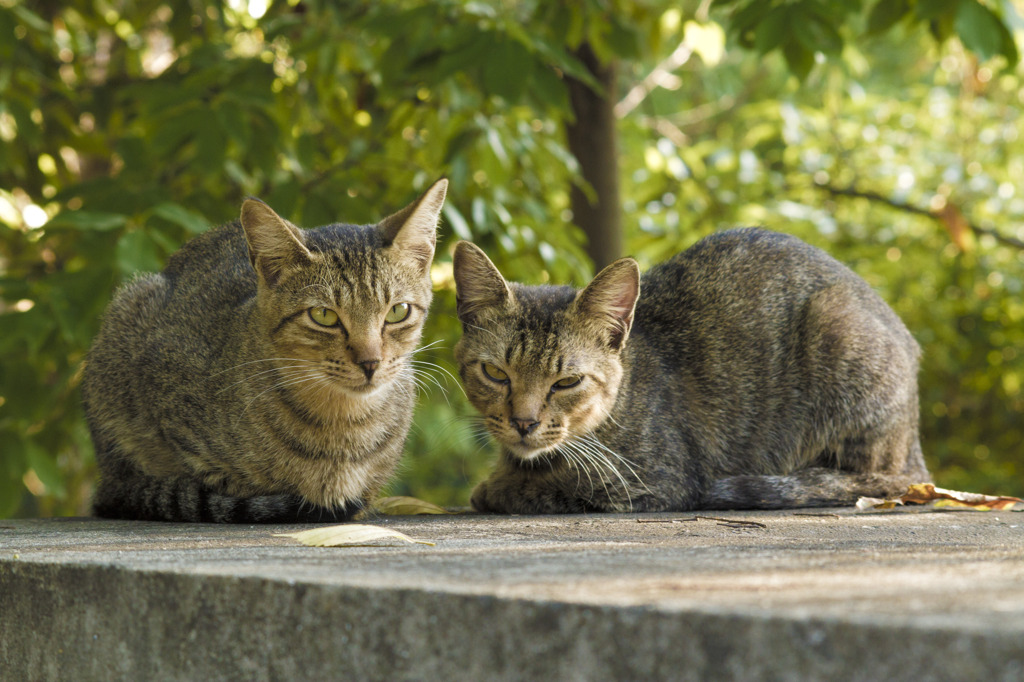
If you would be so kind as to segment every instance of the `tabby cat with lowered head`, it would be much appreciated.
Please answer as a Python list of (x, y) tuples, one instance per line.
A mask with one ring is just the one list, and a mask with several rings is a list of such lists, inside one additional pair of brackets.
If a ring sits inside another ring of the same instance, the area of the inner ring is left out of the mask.
[(240, 220), (198, 236), (173, 255), (162, 273), (139, 277), (119, 291), (110, 306), (87, 360), (83, 383), (85, 408), (101, 472), (93, 503), (98, 516), (135, 519), (232, 522), (340, 521), (365, 504), (387, 480), (399, 460), (412, 415), (416, 390), (411, 362), (432, 297), (430, 269), (447, 182), (442, 179), (411, 205), (373, 226), (334, 224), (308, 230), (298, 229), (257, 199), (244, 202)]
[(919, 347), (898, 317), (862, 279), (825, 253), (792, 237), (753, 228), (716, 233), (641, 276), (636, 262), (628, 258), (611, 263), (582, 292), (566, 286), (527, 286), (506, 282), (479, 247), (461, 241), (455, 254), (458, 312), (464, 330), (455, 352), (465, 390), (502, 450), (494, 472), (473, 491), (472, 505), (479, 510), (512, 513), (769, 508), (848, 505), (861, 496), (888, 496), (929, 478), (919, 443), (917, 384)]

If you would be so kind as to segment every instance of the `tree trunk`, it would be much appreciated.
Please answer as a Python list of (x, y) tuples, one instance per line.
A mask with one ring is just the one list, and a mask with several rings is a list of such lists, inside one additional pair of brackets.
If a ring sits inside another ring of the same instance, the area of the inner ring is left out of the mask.
[(593, 203), (584, 191), (574, 185), (571, 189), (571, 205), (575, 224), (583, 230), (588, 239), (587, 251), (597, 271), (622, 255), (622, 230), (617, 151), (616, 120), (613, 111), (615, 100), (615, 64), (601, 64), (589, 46), (584, 42), (575, 53), (601, 85), (601, 92), (596, 92), (587, 85), (573, 78), (566, 78), (575, 121), (567, 126), (568, 147), (579, 163), (582, 177), (596, 193)]

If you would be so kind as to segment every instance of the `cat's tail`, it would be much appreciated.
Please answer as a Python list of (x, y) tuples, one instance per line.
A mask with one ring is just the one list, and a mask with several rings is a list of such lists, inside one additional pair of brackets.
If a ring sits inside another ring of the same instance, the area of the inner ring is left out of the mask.
[(337, 522), (349, 520), (362, 506), (357, 503), (341, 508), (330, 509), (311, 504), (298, 495), (279, 494), (243, 498), (226, 495), (185, 477), (162, 478), (149, 476), (133, 471), (119, 471), (116, 476), (104, 471), (93, 498), (93, 514), (106, 518), (182, 522), (235, 523), (252, 523)]
[(902, 495), (910, 485), (929, 481), (927, 474), (918, 475), (873, 473), (854, 473), (825, 468), (810, 468), (785, 475), (760, 476), (746, 475), (723, 478), (713, 482), (700, 505), (703, 509), (774, 509), (808, 507), (836, 507), (853, 505), (861, 497), (890, 498)]

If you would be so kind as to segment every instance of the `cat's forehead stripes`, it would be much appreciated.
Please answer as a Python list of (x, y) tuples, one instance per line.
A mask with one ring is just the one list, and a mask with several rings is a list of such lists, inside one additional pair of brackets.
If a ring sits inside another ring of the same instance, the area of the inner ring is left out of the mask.
[(385, 245), (378, 231), (372, 226), (361, 226), (336, 224), (306, 231), (306, 239), (309, 250), (322, 255), (325, 267), (320, 273), (322, 279), (332, 291), (331, 301), (340, 306), (351, 305), (355, 302), (373, 302), (383, 306), (391, 301), (394, 294), (391, 278), (388, 273), (390, 263), (381, 252)]
[(522, 366), (547, 374), (559, 374), (566, 362), (564, 345), (566, 321), (564, 313), (577, 294), (573, 288), (565, 286), (550, 286), (528, 287), (513, 285), (513, 293), (517, 302), (505, 353), (506, 363), (511, 366)]

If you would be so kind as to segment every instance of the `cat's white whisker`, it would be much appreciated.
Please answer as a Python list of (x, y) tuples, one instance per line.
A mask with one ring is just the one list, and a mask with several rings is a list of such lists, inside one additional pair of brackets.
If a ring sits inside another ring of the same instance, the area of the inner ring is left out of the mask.
[(286, 378), (272, 385), (259, 393), (247, 402), (236, 421), (236, 427), (250, 406), (257, 400), (268, 392), (278, 389), (313, 381), (321, 376), (318, 370), (309, 370), (307, 374), (303, 374), (296, 377), (292, 377)]
[(610, 497), (607, 485), (608, 480), (598, 469), (598, 467), (612, 473), (618, 478), (622, 485), (623, 490), (629, 499), (628, 487), (618, 470), (604, 457), (598, 452), (591, 449), (585, 444), (579, 441), (573, 441), (572, 444), (576, 452), (582, 456), (595, 467), (594, 471), (603, 487), (606, 497)]
[(432, 391), (428, 381), (439, 389), (446, 402), (450, 405), (448, 401), (447, 391), (433, 375), (428, 372), (417, 369), (410, 364), (403, 367), (400, 371), (400, 375), (409, 379), (414, 382), (418, 389), (429, 395)]
[(637, 481), (646, 490), (650, 493), (652, 492), (641, 478), (633, 467), (638, 465), (634, 462), (623, 456), (611, 450), (598, 440), (591, 432), (581, 437), (582, 439), (603, 451), (623, 464)]
[[(420, 376), (429, 377), (442, 391), (446, 392), (446, 390), (440, 383), (435, 375), (429, 371), (426, 367), (433, 367), (432, 363), (427, 363), (412, 361), (409, 364), (416, 376)], [(443, 376), (441, 378), (448, 382)]]
[(618, 480), (623, 492), (626, 496), (631, 508), (632, 507), (631, 496), (629, 487), (621, 473), (611, 460), (591, 443), (580, 439), (575, 439), (571, 441), (573, 445), (579, 451), (587, 453), (589, 459), (597, 466), (614, 475)]
[[(611, 499), (611, 495), (608, 486), (612, 481), (601, 473), (601, 469), (606, 467), (602, 463), (594, 459), (589, 453), (582, 455), (593, 468), (595, 474), (600, 482), (606, 498)], [(597, 492), (596, 487), (592, 487), (592, 491), (588, 501), (592, 501)]]
[(562, 452), (570, 466), (577, 472), (577, 480), (576, 491), (578, 494), (582, 481), (581, 473), (587, 475), (590, 492), (589, 500), (592, 500), (594, 492), (593, 480), (588, 468), (585, 463), (581, 461), (578, 455), (571, 449), (567, 449)]
[(272, 362), (299, 362), (313, 364), (317, 364), (316, 361), (297, 358), (283, 357), (273, 357), (253, 360), (237, 364), (209, 375), (206, 379), (212, 379), (212, 378), (239, 368), (245, 366), (257, 363)]
[[(581, 440), (581, 444), (595, 454), (593, 455), (604, 464), (608, 470), (612, 471), (619, 479), (625, 492), (629, 495), (629, 487), (615, 463), (600, 449), (596, 447), (594, 443)], [(636, 477), (635, 471), (626, 464), (627, 469)], [(643, 485), (643, 483), (637, 476), (637, 480)]]
[(425, 350), (433, 348), (435, 350), (439, 350), (447, 347), (440, 347), (434, 348), (437, 344), (442, 343), (445, 339), (439, 339), (432, 342), (419, 347), (410, 352), (415, 353)]
[[(416, 396), (403, 381), (395, 381), (393, 384), (398, 392), (408, 400), (415, 402)], [(404, 369), (399, 372), (399, 377), (404, 377)], [(415, 377), (410, 377), (414, 382), (416, 381)], [(417, 383), (417, 387), (419, 387)]]
[(617, 427), (621, 429), (622, 425), (612, 416), (611, 411), (611, 406), (602, 406), (601, 411), (606, 419)]
[(218, 390), (217, 395), (233, 387), (251, 380), (262, 375), (278, 372), (285, 376), (290, 371), (300, 370), (303, 371), (308, 371), (312, 369), (307, 365), (286, 365), (288, 366), (278, 367), (254, 373), (243, 378)]
[[(446, 369), (442, 366), (434, 363), (418, 360), (410, 360), (410, 365), (416, 367), (418, 372), (425, 374), (433, 379), (434, 376), (430, 369), (435, 369), (440, 371), (446, 383), (450, 378), (468, 400), (468, 398), (460, 382)], [(438, 382), (438, 386), (447, 397), (447, 392)], [(437, 383), (436, 379), (433, 380)]]

